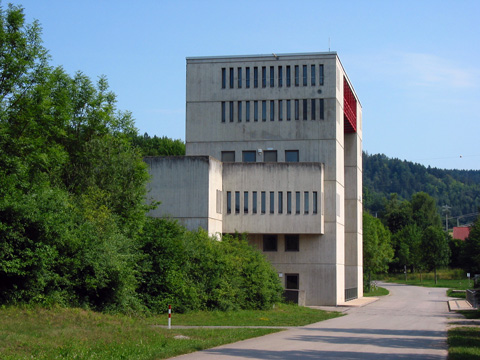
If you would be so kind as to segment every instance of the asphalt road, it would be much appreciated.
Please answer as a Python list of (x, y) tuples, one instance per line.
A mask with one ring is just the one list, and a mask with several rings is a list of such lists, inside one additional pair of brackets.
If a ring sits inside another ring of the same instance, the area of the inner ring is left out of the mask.
[(249, 359), (300, 359), (307, 360), (320, 359), (324, 360), (351, 359), (389, 360), (393, 359), (418, 360), (434, 360), (447, 359), (446, 327), (449, 314), (445, 289), (435, 288), (428, 288), (391, 284), (381, 284), (390, 290), (390, 295), (366, 306), (358, 308), (348, 308), (345, 316), (321, 322), (215, 348), (177, 357), (176, 360), (216, 360)]

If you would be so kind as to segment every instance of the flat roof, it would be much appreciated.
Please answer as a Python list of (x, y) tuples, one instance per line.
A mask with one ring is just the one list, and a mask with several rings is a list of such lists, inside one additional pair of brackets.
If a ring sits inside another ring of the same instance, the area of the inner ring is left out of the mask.
[(245, 55), (233, 55), (211, 56), (186, 57), (186, 60), (210, 60), (231, 59), (259, 58), (274, 57), (274, 58), (285, 57), (307, 57), (326, 56), (330, 55), (331, 56), (336, 56), (338, 52), (332, 51), (328, 52), (322, 52), (300, 53), (273, 53), (267, 54)]

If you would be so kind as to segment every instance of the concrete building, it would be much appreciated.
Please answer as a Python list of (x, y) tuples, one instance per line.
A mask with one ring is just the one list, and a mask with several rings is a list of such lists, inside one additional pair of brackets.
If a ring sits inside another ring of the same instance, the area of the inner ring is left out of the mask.
[(146, 158), (152, 177), (150, 196), (163, 203), (151, 216), (171, 216), (178, 219), (190, 229), (204, 228), (211, 234), (245, 232), (249, 234), (249, 241), (260, 249), (276, 268), (289, 298), (303, 305), (338, 305), (363, 295), (362, 238), (362, 108), (336, 52), (317, 53), (187, 58), (186, 95), (186, 157)]

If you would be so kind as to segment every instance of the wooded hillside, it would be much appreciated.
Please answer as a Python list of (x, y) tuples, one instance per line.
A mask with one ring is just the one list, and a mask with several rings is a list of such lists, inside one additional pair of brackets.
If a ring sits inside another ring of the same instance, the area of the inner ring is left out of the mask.
[[(426, 192), (435, 199), (443, 217), (445, 213), (440, 208), (445, 205), (450, 206), (449, 213), (449, 226), (458, 226), (456, 217), (477, 213), (480, 206), (480, 170), (449, 170), (427, 167), (420, 164), (402, 160), (390, 158), (383, 154), (370, 155), (364, 151), (363, 156), (363, 177), (364, 207), (373, 214), (384, 211), (386, 199), (393, 193), (397, 193), (400, 199), (410, 199), (413, 194), (419, 192)], [(459, 219), (460, 225), (473, 222), (476, 216), (471, 215)]]

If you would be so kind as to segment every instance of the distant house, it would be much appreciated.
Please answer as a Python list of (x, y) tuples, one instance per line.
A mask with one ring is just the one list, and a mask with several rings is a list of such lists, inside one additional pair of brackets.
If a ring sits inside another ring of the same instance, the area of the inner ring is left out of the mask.
[(465, 227), (454, 227), (453, 230), (453, 239), (466, 240), (464, 239), (468, 238), (470, 231), (471, 227), (467, 227), (463, 226)]

